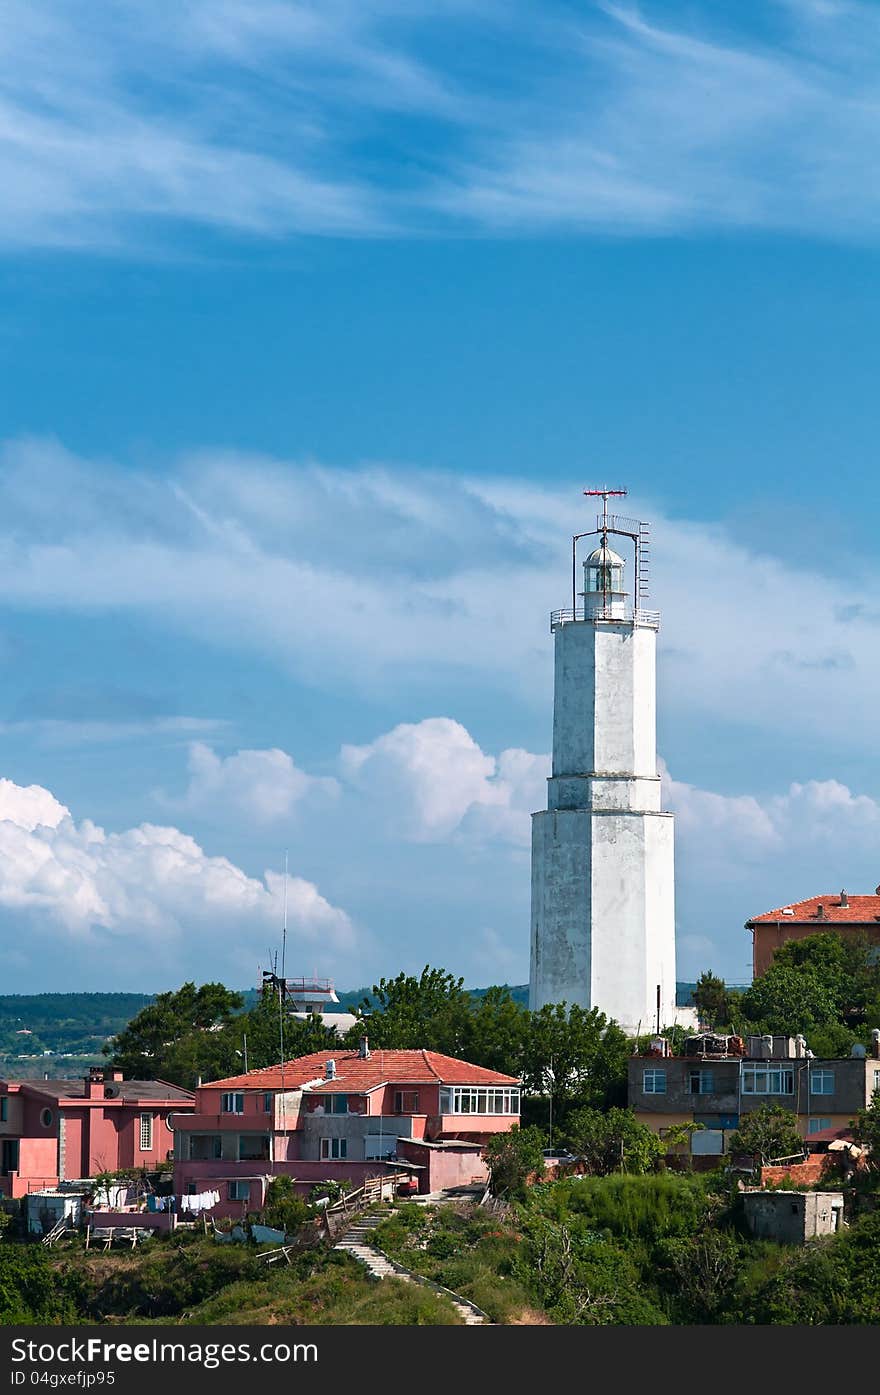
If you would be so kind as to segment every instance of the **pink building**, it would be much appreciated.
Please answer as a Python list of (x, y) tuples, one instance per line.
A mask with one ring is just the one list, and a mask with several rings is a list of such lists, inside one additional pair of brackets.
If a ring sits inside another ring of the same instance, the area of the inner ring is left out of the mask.
[(418, 1179), (420, 1192), (487, 1179), (482, 1150), (491, 1135), (519, 1123), (520, 1082), (515, 1078), (428, 1050), (370, 1050), (365, 1037), (358, 1049), (325, 1050), (272, 1067), (209, 1083), (197, 1089), (195, 1111), (175, 1120), (174, 1185), (175, 1194), (220, 1192), (214, 1215), (238, 1215), (261, 1206), (269, 1178), (288, 1173), (304, 1194), (320, 1180), (346, 1180), (355, 1186), (398, 1165)]
[(194, 1109), (193, 1093), (160, 1081), (123, 1080), (121, 1072), (94, 1070), (83, 1080), (0, 1081), (0, 1193), (14, 1198), (65, 1180), (91, 1178), (100, 1172), (129, 1167), (155, 1167), (169, 1162), (175, 1126), (172, 1116)]

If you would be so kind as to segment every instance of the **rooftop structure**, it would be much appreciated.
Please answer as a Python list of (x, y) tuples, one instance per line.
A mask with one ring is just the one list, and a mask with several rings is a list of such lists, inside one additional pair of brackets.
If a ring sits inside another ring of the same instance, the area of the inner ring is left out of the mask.
[(787, 942), (823, 932), (834, 932), (843, 935), (864, 934), (871, 943), (880, 945), (880, 888), (871, 895), (849, 894), (845, 891), (821, 894), (784, 905), (751, 918), (744, 923), (753, 936), (753, 976), (758, 978), (769, 968), (776, 950)]

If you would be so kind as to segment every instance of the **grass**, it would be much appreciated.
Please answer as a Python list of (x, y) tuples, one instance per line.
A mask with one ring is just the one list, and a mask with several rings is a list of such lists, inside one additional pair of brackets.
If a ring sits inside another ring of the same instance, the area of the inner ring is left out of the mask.
[(476, 1304), (496, 1323), (513, 1324), (547, 1322), (547, 1316), (526, 1289), (510, 1272), (519, 1240), (514, 1226), (501, 1222), (480, 1208), (444, 1206), (429, 1209), (405, 1203), (373, 1232), (373, 1244), (415, 1272), (431, 1279)]
[(77, 1306), (83, 1320), (113, 1323), (132, 1321), (181, 1324), (328, 1325), (450, 1325), (462, 1321), (448, 1299), (428, 1289), (397, 1280), (372, 1280), (358, 1263), (342, 1253), (318, 1246), (296, 1255), (291, 1265), (265, 1266), (252, 1246), (223, 1246), (203, 1237), (153, 1240), (143, 1251), (103, 1252), (68, 1251), (54, 1262), (58, 1277), (76, 1293)]

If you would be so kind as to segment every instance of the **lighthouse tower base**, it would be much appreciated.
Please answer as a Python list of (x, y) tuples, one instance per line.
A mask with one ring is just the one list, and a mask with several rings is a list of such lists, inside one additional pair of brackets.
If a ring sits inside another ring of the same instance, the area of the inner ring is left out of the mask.
[(532, 815), (532, 926), (530, 1006), (534, 1011), (549, 1003), (563, 1002), (600, 1010), (629, 1033), (654, 1031), (657, 1027), (657, 992), (660, 988), (660, 1028), (675, 1024), (680, 1014), (676, 1013), (673, 818), (666, 813), (588, 808), (553, 808)]

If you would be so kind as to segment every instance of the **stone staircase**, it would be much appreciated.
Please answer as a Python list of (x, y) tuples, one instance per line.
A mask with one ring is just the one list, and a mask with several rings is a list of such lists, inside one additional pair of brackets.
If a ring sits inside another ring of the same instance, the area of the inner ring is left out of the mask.
[(382, 1210), (363, 1215), (349, 1227), (337, 1241), (334, 1247), (348, 1253), (365, 1267), (372, 1278), (377, 1279), (396, 1278), (430, 1288), (447, 1297), (466, 1325), (484, 1325), (490, 1322), (488, 1315), (462, 1296), (451, 1292), (435, 1282), (413, 1272), (385, 1255), (369, 1243), (371, 1233), (377, 1225), (391, 1214), (390, 1210)]

